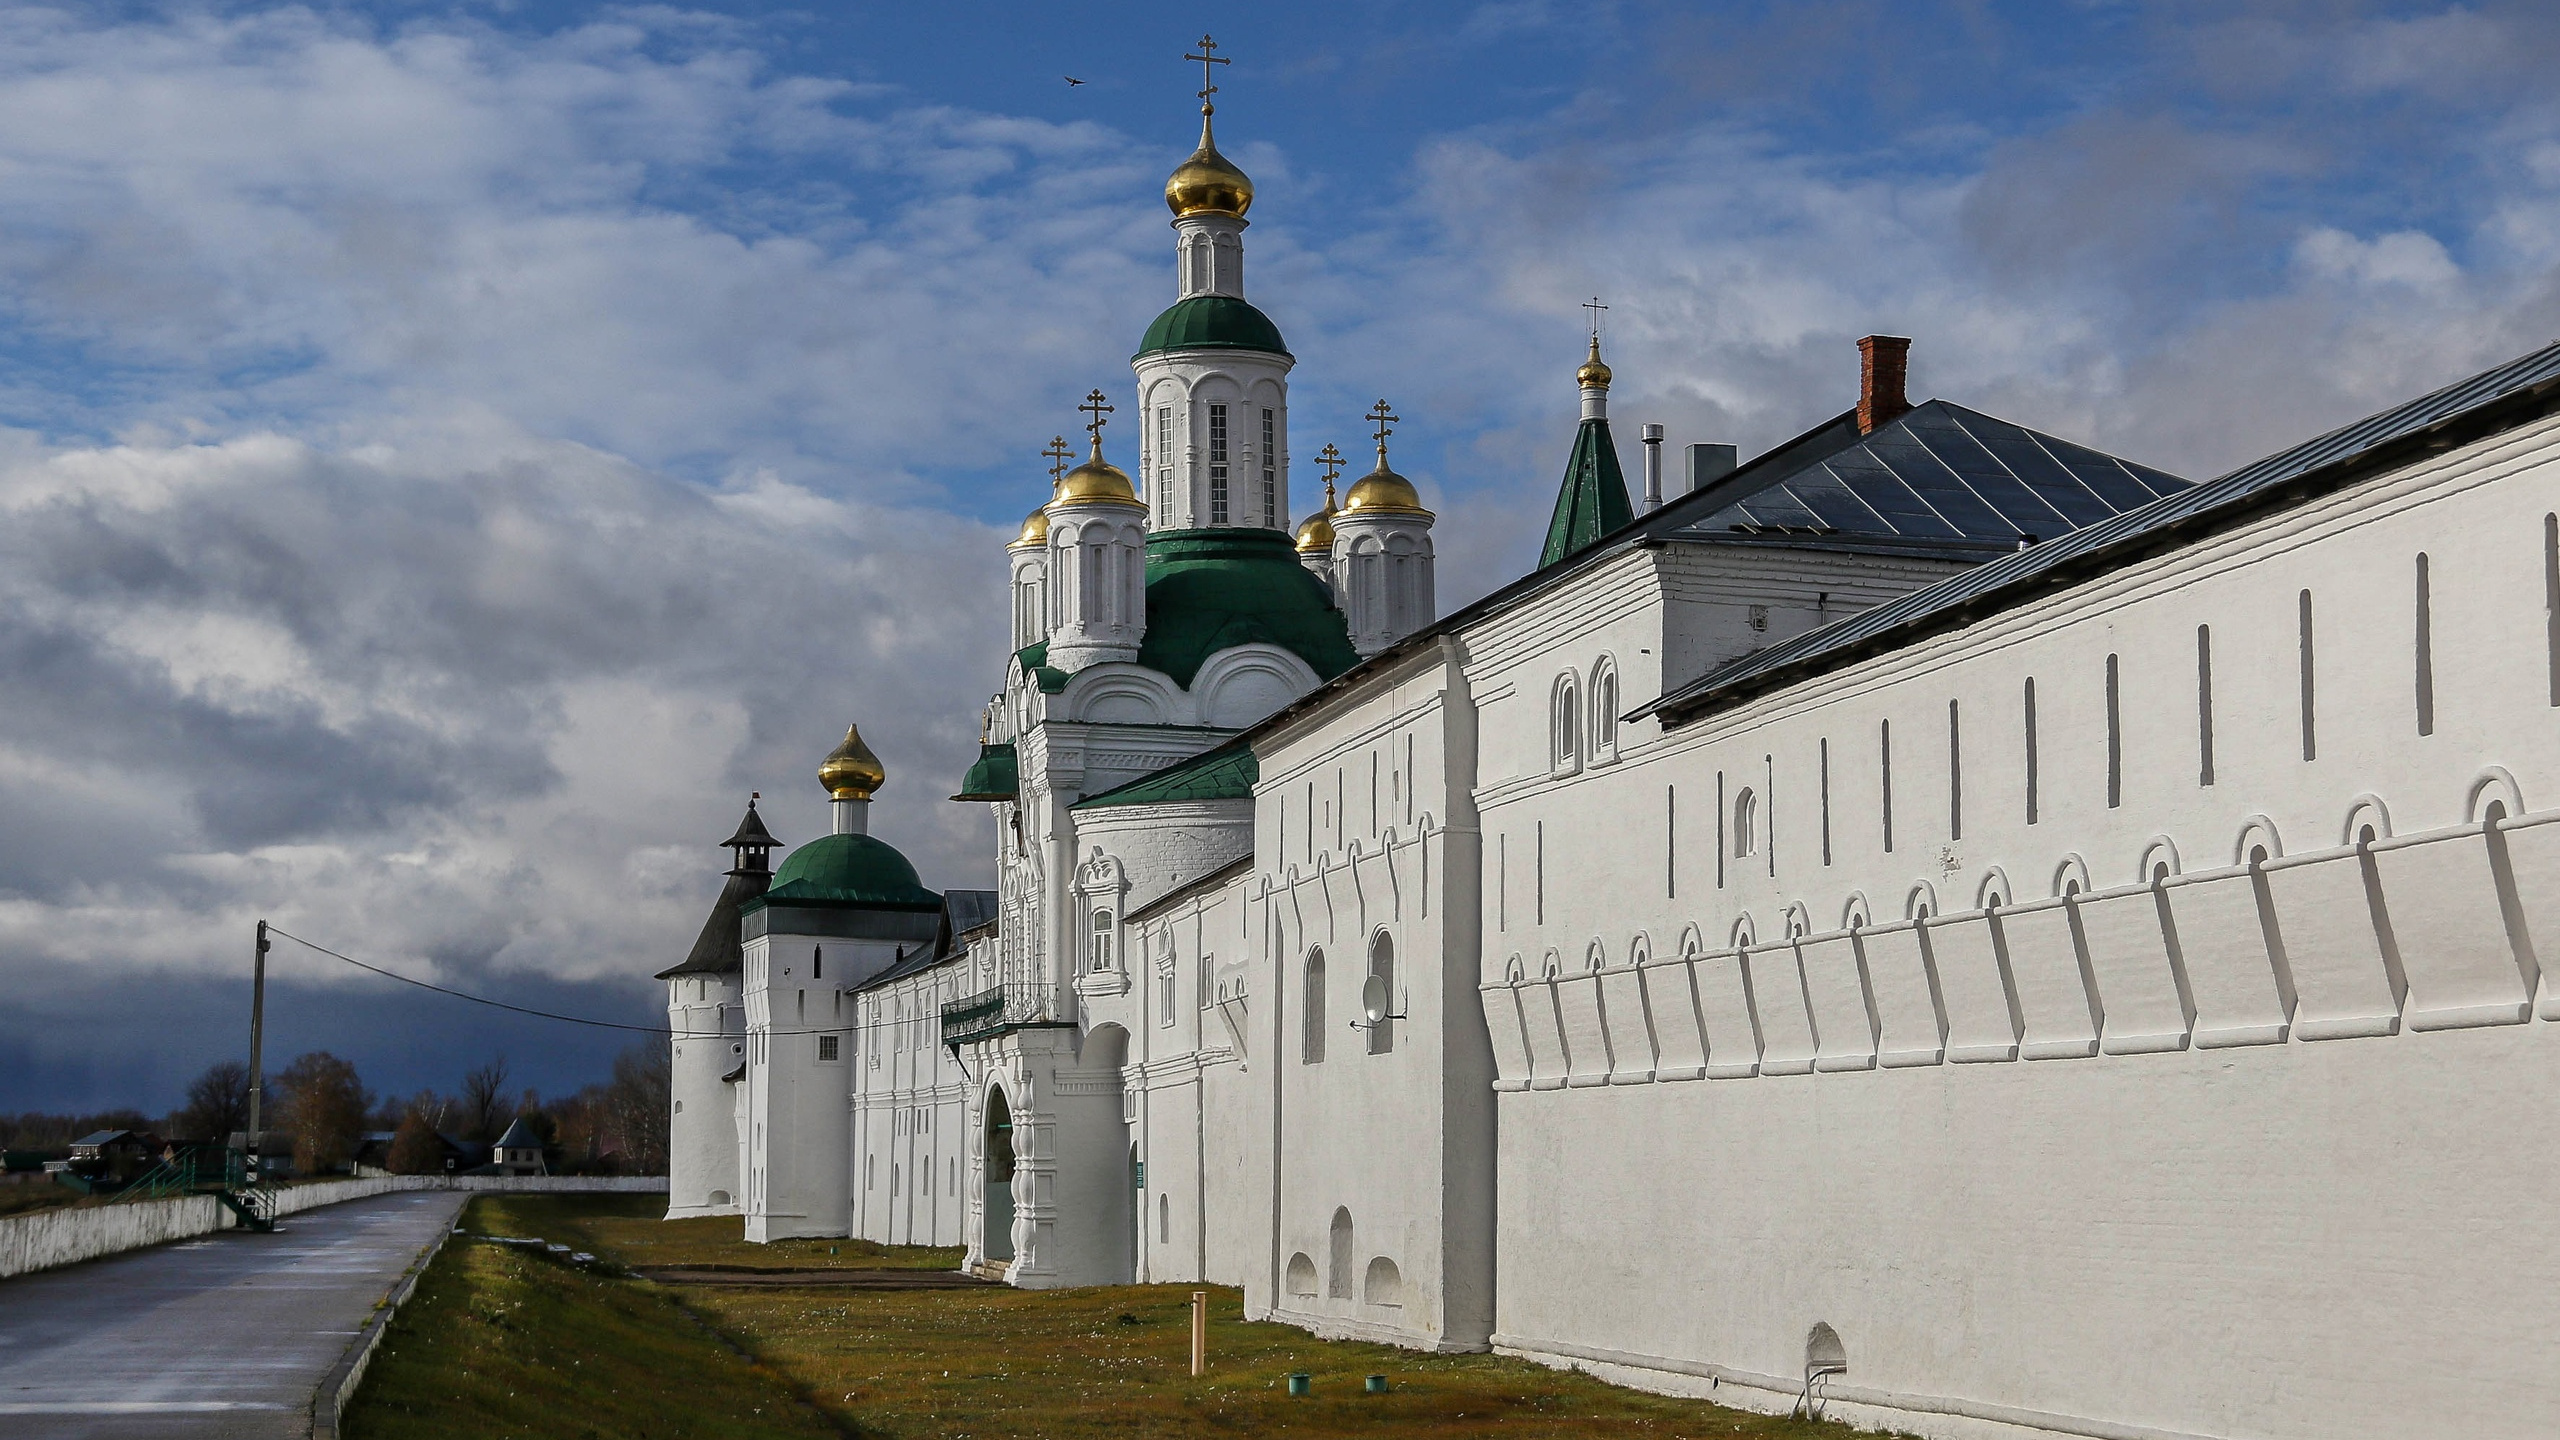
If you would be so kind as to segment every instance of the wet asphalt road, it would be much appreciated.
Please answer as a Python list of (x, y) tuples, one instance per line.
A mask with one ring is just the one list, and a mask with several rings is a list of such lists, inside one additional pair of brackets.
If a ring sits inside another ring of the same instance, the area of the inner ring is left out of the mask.
[(269, 1439), (308, 1436), (313, 1392), (375, 1307), (425, 1247), (454, 1224), (466, 1195), (419, 1191), (343, 1203), (286, 1216), (273, 1234), (229, 1231), (0, 1282), (0, 1435), (13, 1440)]

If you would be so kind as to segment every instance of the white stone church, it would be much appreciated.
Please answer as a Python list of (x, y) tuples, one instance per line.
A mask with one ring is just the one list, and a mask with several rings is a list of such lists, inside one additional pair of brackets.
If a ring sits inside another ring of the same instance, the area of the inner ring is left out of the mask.
[(960, 798), (991, 813), (998, 889), (936, 892), (864, 820), (884, 768), (854, 732), (825, 764), (836, 830), (786, 857), (750, 807), (727, 890), (668, 988), (675, 1050), (673, 1215), (743, 1213), (750, 1238), (847, 1235), (967, 1248), (967, 1266), (1026, 1287), (1205, 1281), (1241, 1287), (1252, 1317), (1419, 1348), (1510, 1352), (1649, 1388), (1783, 1411), (1813, 1390), (1837, 1417), (1934, 1436), (2515, 1437), (2560, 1434), (2560, 838), (2560, 345), (2198, 484), (1941, 400), (1905, 401), (1905, 340), (1865, 340), (1856, 407), (1754, 459), (1688, 445), (1664, 495), (1660, 427), (1644, 427), (1641, 496), (1629, 497), (1596, 338), (1539, 569), (1448, 615), (1436, 611), (1431, 511), (1388, 463), (1392, 413), (1377, 411), (1377, 467), (1292, 528), (1288, 349), (1242, 281), (1250, 182), (1209, 139), (1199, 149), (1169, 179), (1180, 296), (1144, 333), (1111, 438), (1136, 430), (1132, 471), (1104, 459), (1103, 428), (1010, 545), (1013, 645)]

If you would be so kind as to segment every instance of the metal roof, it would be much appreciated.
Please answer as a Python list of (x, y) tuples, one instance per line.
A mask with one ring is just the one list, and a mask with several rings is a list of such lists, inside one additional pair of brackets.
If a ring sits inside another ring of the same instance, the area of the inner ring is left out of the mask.
[(1931, 400), (1853, 443), (1744, 492), (1706, 517), (1655, 533), (1661, 539), (1703, 539), (1731, 533), (1818, 536), (1889, 536), (1912, 540), (2045, 540), (2104, 520), (2190, 487), (2181, 477), (2121, 459), (1944, 401)]
[(2228, 524), (2286, 498), (2292, 483), (2343, 482), (2362, 469), (2352, 463), (2381, 447), (2462, 421), (2512, 395), (2560, 388), (2560, 342), (2272, 455), (2200, 485), (2178, 489), (2134, 509), (2041, 542), (1741, 659), (1671, 691), (1625, 718), (1661, 713), (1676, 724), (1722, 702), (1736, 701), (1857, 656), (1948, 627), (1986, 609), (1998, 609), (2067, 579), (2121, 565), (2178, 535)]

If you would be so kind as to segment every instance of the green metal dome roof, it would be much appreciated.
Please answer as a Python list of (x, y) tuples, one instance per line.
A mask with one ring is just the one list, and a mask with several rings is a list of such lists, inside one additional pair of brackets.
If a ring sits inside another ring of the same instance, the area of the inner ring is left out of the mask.
[(1266, 352), (1290, 357), (1275, 323), (1242, 298), (1206, 295), (1182, 300), (1161, 313), (1148, 327), (1135, 358), (1163, 351), (1187, 349), (1230, 349)]
[(1136, 661), (1188, 688), (1206, 660), (1220, 651), (1251, 643), (1269, 643), (1298, 655), (1324, 680), (1357, 664), (1343, 612), (1335, 606), (1324, 586), (1301, 565), (1288, 535), (1257, 527), (1158, 532), (1147, 540), (1145, 572), (1146, 629)]
[(942, 896), (923, 887), (912, 864), (893, 845), (864, 834), (832, 834), (798, 847), (784, 862), (764, 895), (744, 908), (794, 904), (852, 905), (903, 910), (940, 908)]

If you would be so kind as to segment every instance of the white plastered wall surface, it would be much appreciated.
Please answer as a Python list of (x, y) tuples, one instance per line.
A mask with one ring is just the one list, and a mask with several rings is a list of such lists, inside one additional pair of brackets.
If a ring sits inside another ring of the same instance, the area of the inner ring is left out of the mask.
[(966, 998), (980, 960), (966, 951), (939, 964), (863, 990), (851, 998), (859, 1029), (853, 1045), (850, 1186), (853, 1234), (887, 1244), (964, 1245), (972, 1192), (966, 1170), (969, 1093), (964, 1067), (941, 1043), (942, 1008)]
[[(2551, 1434), (2560, 1383), (2538, 1357), (2560, 1333), (2560, 1259), (2538, 1242), (2560, 1202), (2538, 1135), (2560, 1084), (2560, 713), (2552, 607), (2560, 423), (2545, 418), (1648, 739), (1629, 731), (1620, 763), (1540, 778), (1487, 763), (1484, 1002), (1502, 1069), (1500, 1346), (1643, 1384), (1782, 1408), (1800, 1384), (1809, 1327), (1829, 1323), (1847, 1345), (1842, 1414), (1925, 1433), (2311, 1437)], [(1542, 836), (1543, 884), (1523, 864), (1529, 834)]]

